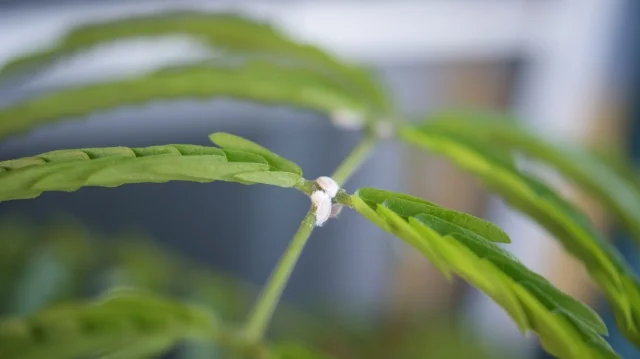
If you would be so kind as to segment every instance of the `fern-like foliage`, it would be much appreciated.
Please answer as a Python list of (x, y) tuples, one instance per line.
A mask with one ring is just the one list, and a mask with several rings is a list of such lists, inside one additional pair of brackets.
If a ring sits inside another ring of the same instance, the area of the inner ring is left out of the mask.
[(0, 325), (0, 358), (28, 359), (48, 358), (55, 359), (86, 357), (101, 358), (132, 358), (153, 357), (163, 353), (183, 340), (211, 340), (220, 337), (217, 321), (207, 310), (156, 296), (149, 293), (135, 290), (121, 290), (110, 293), (95, 301), (80, 303), (68, 303), (52, 306), (27, 317), (3, 321)]
[(235, 65), (211, 63), (161, 70), (137, 77), (64, 89), (51, 93), (46, 93), (0, 109), (0, 138), (12, 134), (27, 130), (35, 126), (62, 119), (81, 118), (101, 110), (106, 110), (124, 106), (142, 104), (152, 101), (189, 98), (213, 98), (220, 97), (254, 101), (260, 103), (280, 104), (317, 111), (327, 115), (340, 110), (346, 110), (364, 116), (366, 104), (327, 77), (302, 67), (283, 66), (262, 60), (249, 60)]
[[(15, 266), (14, 275), (7, 283), (8, 288), (0, 288), (0, 290), (6, 290), (7, 298), (5, 311), (14, 314), (28, 314), (46, 305), (67, 299), (80, 291), (80, 283), (86, 280), (94, 263), (95, 257), (91, 243), (87, 241), (88, 235), (84, 228), (67, 222), (50, 226), (48, 230), (55, 231), (59, 236), (45, 238), (36, 246), (29, 242), (29, 235), (43, 236), (43, 232), (35, 231), (25, 233), (28, 237), (19, 239), (24, 241), (24, 253), (14, 253), (15, 257), (8, 260), (9, 263), (13, 262)], [(11, 241), (12, 237), (0, 237), (4, 241)]]
[(71, 88), (25, 100), (0, 110), (0, 137), (26, 130), (35, 125), (61, 119), (82, 117), (97, 111), (160, 100), (183, 98), (202, 98), (225, 97), (271, 104), (282, 104), (339, 116), (344, 113), (366, 120), (374, 113), (380, 116), (388, 115), (391, 111), (388, 98), (374, 78), (363, 69), (338, 61), (328, 54), (312, 46), (295, 42), (271, 26), (228, 14), (210, 14), (180, 12), (131, 18), (97, 24), (81, 26), (73, 30), (56, 45), (11, 61), (0, 72), (0, 77), (23, 72), (37, 66), (43, 66), (63, 57), (88, 50), (106, 42), (142, 36), (161, 36), (180, 34), (195, 37), (222, 54), (210, 62), (177, 68), (164, 69), (148, 74), (128, 79)]
[(627, 185), (632, 186), (636, 192), (640, 193), (640, 172), (638, 167), (622, 149), (599, 145), (586, 149), (586, 153), (591, 156), (602, 165), (625, 181)]
[(61, 58), (85, 51), (102, 44), (118, 40), (141, 37), (154, 37), (172, 35), (185, 35), (200, 40), (213, 50), (227, 56), (253, 56), (260, 55), (303, 65), (340, 81), (345, 89), (358, 94), (379, 110), (388, 110), (390, 103), (382, 88), (368, 72), (358, 67), (346, 64), (314, 46), (297, 42), (269, 24), (231, 14), (179, 11), (131, 17), (117, 20), (85, 25), (76, 27), (61, 40), (50, 47), (13, 60), (0, 71), (0, 77), (25, 71), (44, 66)]
[[(77, 304), (81, 312), (87, 303), (78, 299), (85, 296), (86, 287), (88, 283), (99, 292), (111, 291), (117, 287), (138, 288), (124, 293), (134, 294), (139, 293), (176, 296), (198, 305), (198, 310), (208, 310), (222, 323), (238, 322), (243, 320), (258, 289), (229, 275), (217, 272), (181, 256), (168, 248), (163, 248), (139, 232), (128, 232), (105, 240), (87, 230), (77, 222), (65, 217), (51, 223), (31, 223), (20, 218), (11, 216), (0, 219), (0, 313), (4, 318), (0, 326), (18, 321), (7, 316), (26, 316), (24, 320), (35, 317), (60, 303), (70, 308)], [(313, 317), (285, 305), (281, 308), (279, 317), (284, 320), (282, 324), (274, 323), (277, 330), (279, 326), (290, 330), (291, 322), (301, 327), (296, 332), (296, 337), (302, 336), (314, 342), (327, 333), (328, 328)], [(75, 278), (73, 289), (58, 282), (42, 283), (51, 276), (36, 272), (35, 277), (23, 275), (30, 273), (33, 263), (37, 263), (37, 255), (43, 249), (52, 250), (57, 265)], [(236, 349), (227, 347), (227, 335), (224, 341), (216, 341), (220, 337), (216, 336), (202, 341), (189, 341), (180, 345), (179, 357), (184, 359), (207, 358), (213, 356), (214, 350), (204, 357), (203, 348), (214, 348), (218, 351)], [(314, 353), (293, 343), (276, 343), (268, 351), (273, 357), (300, 358), (313, 357)], [(125, 313), (118, 319), (124, 322), (137, 320)], [(28, 306), (29, 311), (17, 311), (14, 305), (18, 301), (22, 307)], [(22, 294), (14, 289), (27, 286), (34, 289)], [(332, 336), (344, 339), (346, 332), (337, 333), (334, 329)], [(138, 353), (144, 346), (136, 347), (130, 350)], [(120, 352), (122, 358), (130, 351)], [(164, 352), (163, 348), (158, 348), (159, 353)], [(30, 353), (19, 354), (29, 357)]]
[(72, 150), (58, 150), (41, 154), (37, 156), (0, 162), (0, 201), (38, 197), (43, 191), (74, 191), (86, 186), (112, 187), (133, 183), (153, 182), (158, 183), (175, 180), (201, 182), (210, 182), (216, 180), (237, 182), (245, 184), (261, 183), (285, 187), (292, 187), (301, 183), (302, 171), (297, 165), (246, 139), (226, 133), (215, 133), (209, 137), (222, 148), (188, 145), (168, 145), (139, 148), (114, 147), (106, 148), (91, 148)]
[(32, 255), (29, 243), (31, 238), (28, 232), (28, 227), (21, 221), (12, 218), (8, 223), (4, 221), (0, 223), (0, 238), (2, 238), (0, 254), (0, 313), (4, 314), (7, 308), (14, 302), (12, 293), (9, 292), (15, 287), (16, 278), (20, 276), (27, 258)]
[(538, 334), (545, 349), (559, 358), (617, 358), (617, 355), (599, 334), (607, 334), (607, 329), (597, 314), (587, 306), (558, 290), (542, 277), (530, 271), (515, 258), (495, 244), (490, 231), (477, 231), (458, 219), (466, 215), (442, 216), (438, 213), (441, 207), (421, 199), (401, 194), (369, 188), (361, 188), (352, 197), (352, 204), (357, 211), (383, 229), (401, 238), (421, 252), (445, 274), (455, 273), (483, 291), (503, 307), (523, 332), (531, 330)]
[[(164, 69), (128, 79), (79, 86), (43, 94), (0, 109), (0, 138), (39, 125), (66, 118), (78, 118), (117, 107), (178, 98), (230, 98), (295, 107), (358, 121), (394, 116), (393, 104), (369, 72), (341, 61), (313, 46), (296, 42), (271, 26), (233, 15), (178, 12), (124, 19), (76, 27), (55, 45), (14, 60), (0, 70), (0, 81), (7, 76), (30, 73), (61, 59), (113, 41), (146, 36), (186, 35), (195, 38), (218, 54), (209, 62)], [(638, 279), (610, 245), (592, 227), (586, 217), (541, 182), (517, 169), (512, 153), (517, 150), (551, 164), (596, 195), (640, 238), (640, 193), (631, 182), (607, 170), (603, 164), (581, 152), (561, 149), (504, 122), (485, 122), (479, 127), (463, 118), (446, 115), (421, 127), (397, 127), (395, 132), (400, 139), (445, 156), (482, 179), (490, 189), (500, 194), (514, 207), (529, 215), (556, 236), (570, 253), (582, 260), (613, 306), (618, 323), (630, 340), (640, 347), (640, 287)], [(399, 236), (421, 252), (447, 277), (457, 274), (483, 290), (507, 310), (522, 331), (536, 331), (547, 351), (561, 358), (617, 358), (601, 337), (607, 330), (599, 317), (588, 307), (559, 291), (492, 242), (509, 243), (509, 237), (492, 223), (410, 196), (373, 189), (362, 189), (349, 198), (356, 210), (384, 229)], [(218, 180), (250, 184), (258, 183), (302, 189), (306, 193), (317, 186), (304, 179), (299, 166), (248, 140), (220, 132), (210, 136), (218, 148), (178, 144), (137, 148), (114, 147), (59, 150), (30, 157), (0, 162), (0, 201), (38, 197), (44, 191), (74, 191), (86, 186), (113, 187), (131, 183), (179, 181), (209, 182)], [(215, 336), (211, 316), (197, 308), (142, 293), (111, 297), (98, 302), (54, 306), (29, 317), (0, 324), (0, 357), (20, 358), (97, 356), (113, 358), (153, 356), (186, 338)], [(129, 279), (153, 283), (162, 291), (163, 282), (149, 274), (157, 260), (151, 257), (150, 262), (134, 269)], [(269, 353), (276, 358), (305, 357), (301, 348), (283, 346)], [(11, 248), (19, 257), (27, 252), (18, 244)], [(7, 271), (14, 274), (16, 264), (8, 260)], [(0, 276), (0, 284), (11, 281), (9, 277)]]
[(467, 137), (454, 135), (449, 131), (439, 131), (434, 126), (422, 129), (406, 127), (400, 130), (400, 137), (406, 141), (450, 159), (460, 167), (478, 176), (490, 190), (502, 196), (510, 205), (531, 217), (561, 241), (566, 250), (582, 261), (594, 279), (612, 304), (619, 325), (630, 340), (640, 346), (640, 284), (632, 269), (625, 263), (615, 248), (605, 241), (593, 227), (586, 216), (543, 183), (519, 171), (513, 164), (493, 155), (494, 151), (486, 149)]
[(523, 152), (531, 158), (542, 161), (551, 165), (584, 189), (586, 193), (596, 196), (633, 234), (635, 239), (640, 243), (640, 192), (633, 182), (612, 170), (611, 166), (590, 153), (579, 148), (558, 145), (541, 138), (531, 131), (525, 129), (513, 120), (501, 119), (497, 116), (466, 116), (462, 114), (451, 113), (435, 114), (422, 128), (427, 131), (431, 128), (448, 131), (454, 134), (471, 138), (480, 143), (485, 147), (493, 146), (498, 148)]

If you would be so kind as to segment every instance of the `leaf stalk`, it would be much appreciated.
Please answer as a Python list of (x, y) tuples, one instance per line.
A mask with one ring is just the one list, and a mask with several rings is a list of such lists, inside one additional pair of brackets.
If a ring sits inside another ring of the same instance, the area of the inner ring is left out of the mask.
[[(249, 316), (244, 329), (245, 338), (250, 344), (261, 340), (271, 319), (285, 287), (307, 241), (316, 225), (315, 208), (312, 206), (305, 216), (297, 231), (276, 266), (259, 296), (256, 303)], [(341, 186), (345, 183), (364, 161), (372, 150), (377, 142), (375, 137), (367, 135), (352, 151), (338, 167), (331, 177)], [(346, 195), (341, 193), (337, 196), (338, 200)]]

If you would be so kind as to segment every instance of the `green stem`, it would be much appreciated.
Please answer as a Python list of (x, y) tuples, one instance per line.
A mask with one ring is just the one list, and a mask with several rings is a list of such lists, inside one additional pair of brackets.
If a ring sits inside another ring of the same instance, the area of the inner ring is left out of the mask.
[(298, 230), (291, 241), (270, 277), (253, 310), (249, 318), (250, 318), (245, 328), (245, 334), (247, 339), (252, 342), (260, 340), (272, 316), (276, 306), (307, 240), (314, 228), (316, 219), (314, 212), (314, 208), (311, 208), (304, 218)]
[[(309, 211), (304, 218), (299, 228), (275, 268), (259, 296), (255, 306), (249, 316), (244, 332), (245, 338), (250, 342), (256, 342), (260, 341), (275, 310), (284, 289), (304, 247), (315, 226), (315, 208), (311, 207)], [(375, 137), (366, 136), (354, 149), (351, 153), (338, 167), (331, 177), (341, 186), (347, 181), (368, 155), (376, 143)]]
[(352, 151), (338, 167), (332, 175), (331, 177), (341, 186), (345, 183), (364, 161), (374, 147), (377, 143), (377, 139), (367, 135)]

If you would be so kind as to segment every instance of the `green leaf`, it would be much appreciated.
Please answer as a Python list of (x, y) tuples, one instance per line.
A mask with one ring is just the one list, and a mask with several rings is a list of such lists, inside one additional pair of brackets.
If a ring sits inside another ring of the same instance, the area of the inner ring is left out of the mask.
[(138, 16), (100, 23), (90, 24), (76, 27), (63, 38), (48, 48), (37, 51), (9, 62), (0, 72), (0, 78), (7, 74), (31, 71), (35, 68), (57, 60), (64, 56), (70, 56), (80, 52), (89, 50), (102, 44), (118, 40), (143, 37), (176, 35), (189, 36), (199, 40), (217, 53), (221, 52), (225, 55), (261, 55), (296, 63), (337, 80), (343, 90), (357, 95), (384, 112), (391, 107), (389, 99), (372, 75), (362, 69), (342, 62), (313, 46), (296, 42), (269, 24), (231, 14), (220, 13), (216, 14), (198, 12), (176, 11), (149, 15)]
[[(86, 241), (88, 233), (82, 226), (68, 219), (65, 225), (51, 225), (44, 228), (40, 225), (29, 228), (18, 218), (7, 218), (10, 222), (0, 223), (2, 243), (1, 252), (10, 251), (6, 254), (14, 257), (6, 264), (12, 264), (13, 268), (5, 267), (12, 279), (4, 283), (5, 288), (0, 288), (1, 292), (6, 293), (6, 300), (2, 304), (2, 312), (23, 315), (30, 314), (48, 304), (77, 296), (81, 290), (81, 283), (90, 271), (94, 258), (90, 244)], [(23, 251), (12, 250), (12, 241), (22, 241)], [(25, 226), (23, 230), (15, 231), (17, 224)], [(6, 258), (0, 258), (3, 265)], [(56, 233), (52, 238), (51, 232)]]
[(240, 65), (219, 67), (197, 65), (176, 69), (158, 71), (132, 78), (85, 85), (63, 89), (52, 93), (46, 93), (0, 109), (0, 137), (27, 130), (34, 126), (59, 120), (86, 116), (96, 112), (124, 106), (171, 99), (224, 97), (273, 104), (282, 104), (317, 111), (326, 114), (330, 114), (337, 110), (344, 109), (364, 114), (364, 104), (322, 75), (301, 67), (282, 66), (264, 61), (252, 60)]
[[(484, 256), (488, 259), (501, 270), (517, 280), (531, 290), (539, 291), (538, 298), (552, 310), (559, 307), (566, 308), (566, 310), (576, 320), (587, 325), (599, 334), (608, 335), (608, 331), (605, 324), (595, 311), (589, 307), (557, 289), (541, 276), (525, 268), (521, 263), (511, 260), (505, 260), (506, 253), (498, 255), (488, 253)], [(476, 240), (471, 237), (467, 237), (466, 240)], [(482, 253), (483, 249), (478, 251)]]
[(286, 159), (251, 141), (235, 135), (226, 133), (215, 133), (209, 136), (212, 142), (224, 149), (232, 149), (250, 152), (264, 157), (273, 171), (282, 171), (302, 175), (302, 171), (298, 165)]
[(218, 333), (216, 321), (206, 310), (155, 296), (147, 292), (132, 290), (123, 290), (110, 293), (95, 301), (72, 303), (50, 307), (26, 318), (6, 319), (0, 323), (0, 357), (13, 359), (42, 358), (58, 359), (84, 357), (99, 357), (124, 358), (126, 354), (141, 356), (156, 356), (185, 339), (206, 340), (217, 337)]
[(223, 150), (228, 161), (232, 162), (236, 162), (257, 163), (262, 164), (269, 165), (265, 158), (259, 155), (249, 152), (239, 150), (229, 149), (225, 149)]
[(170, 350), (175, 344), (173, 338), (169, 338), (162, 336), (150, 337), (149, 338), (137, 341), (134, 346), (128, 346), (124, 348), (114, 348), (106, 353), (97, 355), (98, 359), (146, 359), (155, 357)]
[(379, 206), (376, 211), (378, 216), (382, 216), (389, 226), (390, 232), (398, 235), (402, 233), (405, 240), (421, 252), (447, 279), (451, 279), (451, 270), (446, 262), (438, 253), (437, 249), (430, 243), (422, 241), (420, 235), (415, 229), (407, 227), (405, 225), (404, 219), (383, 206)]
[(178, 355), (177, 354), (176, 359), (209, 359), (223, 357), (221, 354), (221, 350), (213, 343), (205, 342), (189, 342), (184, 344)]
[(103, 289), (108, 289), (113, 287), (128, 286), (140, 288), (158, 293), (168, 293), (172, 291), (175, 281), (182, 278), (177, 260), (171, 256), (169, 251), (158, 247), (158, 244), (140, 233), (130, 233), (111, 238), (101, 251), (102, 257), (98, 259), (106, 263), (106, 269), (102, 274)]
[(20, 216), (13, 215), (11, 216), (3, 216), (0, 222), (0, 255), (0, 314), (5, 314), (12, 300), (15, 304), (15, 288), (24, 269), (25, 262), (32, 255), (33, 247), (32, 243), (34, 238), (33, 229), (35, 226), (31, 225)]
[[(422, 200), (410, 201), (409, 196), (385, 191), (383, 195), (369, 196), (365, 202), (360, 190), (351, 197), (354, 208), (368, 218), (377, 216), (373, 223), (384, 223), (380, 227), (394, 234), (419, 250), (425, 245), (431, 249), (429, 259), (436, 258), (450, 270), (483, 291), (504, 308), (523, 332), (534, 331), (547, 351), (560, 358), (619, 358), (598, 333), (607, 333), (605, 325), (595, 312), (585, 305), (558, 290), (542, 277), (530, 271), (510, 254), (479, 233), (454, 224), (430, 211), (431, 206), (424, 206)], [(363, 194), (376, 193), (376, 189), (363, 189)], [(419, 212), (420, 207), (426, 212)]]
[(589, 149), (585, 152), (601, 164), (607, 167), (611, 171), (621, 178), (629, 185), (635, 188), (636, 192), (640, 194), (640, 172), (637, 166), (629, 156), (620, 149), (613, 149), (605, 147), (594, 147)]
[(5, 216), (0, 223), (0, 298), (0, 315), (9, 314), (27, 315), (48, 304), (78, 296), (84, 281), (93, 268), (95, 258), (91, 245), (87, 240), (89, 234), (81, 225), (64, 216), (56, 215), (66, 219), (65, 224), (60, 223), (43, 227), (40, 221), (37, 225), (31, 224), (19, 216)]
[[(302, 172), (297, 165), (249, 141), (233, 135), (219, 133), (211, 136), (220, 140), (224, 147), (230, 143), (236, 147), (222, 149), (191, 145), (170, 145), (135, 148), (116, 147), (112, 148), (96, 148), (53, 151), (36, 156), (0, 162), (0, 168), (5, 169), (0, 174), (0, 201), (15, 199), (35, 198), (45, 191), (74, 191), (86, 186), (116, 187), (125, 184), (151, 182), (158, 183), (176, 180), (200, 182), (208, 182), (219, 180), (246, 183), (262, 183), (288, 187), (296, 185), (301, 179)], [(270, 168), (276, 169), (273, 175), (257, 175), (256, 171), (268, 173)], [(234, 176), (248, 172), (245, 179)]]
[(610, 159), (607, 164), (601, 159), (576, 146), (561, 145), (544, 139), (532, 131), (526, 129), (513, 120), (502, 118), (496, 115), (486, 115), (474, 116), (461, 113), (443, 113), (434, 115), (423, 127), (424, 131), (437, 130), (445, 130), (451, 133), (472, 138), (477, 142), (481, 141), (486, 144), (484, 148), (495, 147), (502, 151), (509, 150), (519, 150), (534, 159), (542, 161), (552, 166), (558, 170), (570, 180), (582, 187), (587, 194), (595, 196), (612, 212), (615, 219), (619, 218), (625, 227), (631, 231), (635, 238), (640, 244), (640, 191), (634, 182), (612, 169)]
[(273, 345), (270, 351), (269, 359), (329, 359), (330, 357), (326, 355), (311, 349), (304, 345), (297, 343), (286, 341), (288, 342), (280, 342)]
[(362, 199), (366, 202), (370, 204), (381, 203), (388, 199), (398, 198), (403, 199), (417, 203), (423, 204), (425, 206), (440, 207), (438, 204), (416, 197), (410, 195), (393, 192), (375, 188), (359, 188), (358, 191), (358, 198)]
[(250, 172), (242, 173), (234, 175), (234, 177), (240, 180), (250, 183), (258, 183), (271, 185), (283, 187), (287, 188), (289, 187), (293, 187), (300, 182), (301, 178), (300, 176), (294, 173), (287, 172), (273, 171), (259, 171), (257, 172)]
[(42, 246), (29, 257), (25, 263), (23, 272), (19, 278), (13, 291), (13, 303), (10, 304), (9, 312), (22, 315), (28, 314), (42, 307), (46, 304), (57, 300), (60, 295), (63, 288), (70, 282), (72, 273), (58, 258), (50, 246)]
[(406, 195), (396, 195), (392, 192), (380, 190), (373, 188), (362, 188), (358, 190), (358, 196), (369, 203), (386, 202), (386, 206), (391, 208), (397, 213), (404, 217), (409, 217), (419, 213), (428, 213), (440, 218), (452, 224), (472, 232), (476, 232), (488, 239), (492, 241), (504, 243), (510, 243), (509, 237), (498, 227), (495, 224), (468, 214), (444, 208), (436, 204), (414, 197)]
[(461, 141), (458, 136), (435, 129), (423, 130), (406, 127), (399, 131), (400, 138), (410, 143), (447, 157), (460, 167), (478, 176), (489, 189), (501, 195), (510, 205), (534, 219), (556, 237), (570, 253), (583, 262), (591, 275), (605, 294), (617, 315), (618, 325), (626, 331), (627, 337), (637, 345), (640, 345), (640, 302), (631, 300), (640, 294), (640, 286), (636, 276), (613, 247), (601, 237), (582, 213), (545, 185), (493, 156), (491, 152), (483, 151), (483, 147), (478, 145), (470, 146), (467, 138)]

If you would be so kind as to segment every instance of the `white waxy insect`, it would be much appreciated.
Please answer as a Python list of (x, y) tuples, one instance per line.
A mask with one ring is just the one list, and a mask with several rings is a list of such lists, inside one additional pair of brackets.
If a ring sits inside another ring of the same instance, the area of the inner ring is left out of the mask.
[(316, 222), (316, 226), (320, 227), (330, 218), (332, 210), (332, 203), (331, 199), (328, 194), (323, 191), (319, 190), (312, 193), (310, 197), (315, 211)]
[(340, 189), (340, 187), (331, 177), (323, 176), (322, 177), (318, 177), (316, 180), (316, 184), (332, 199), (334, 198)]

